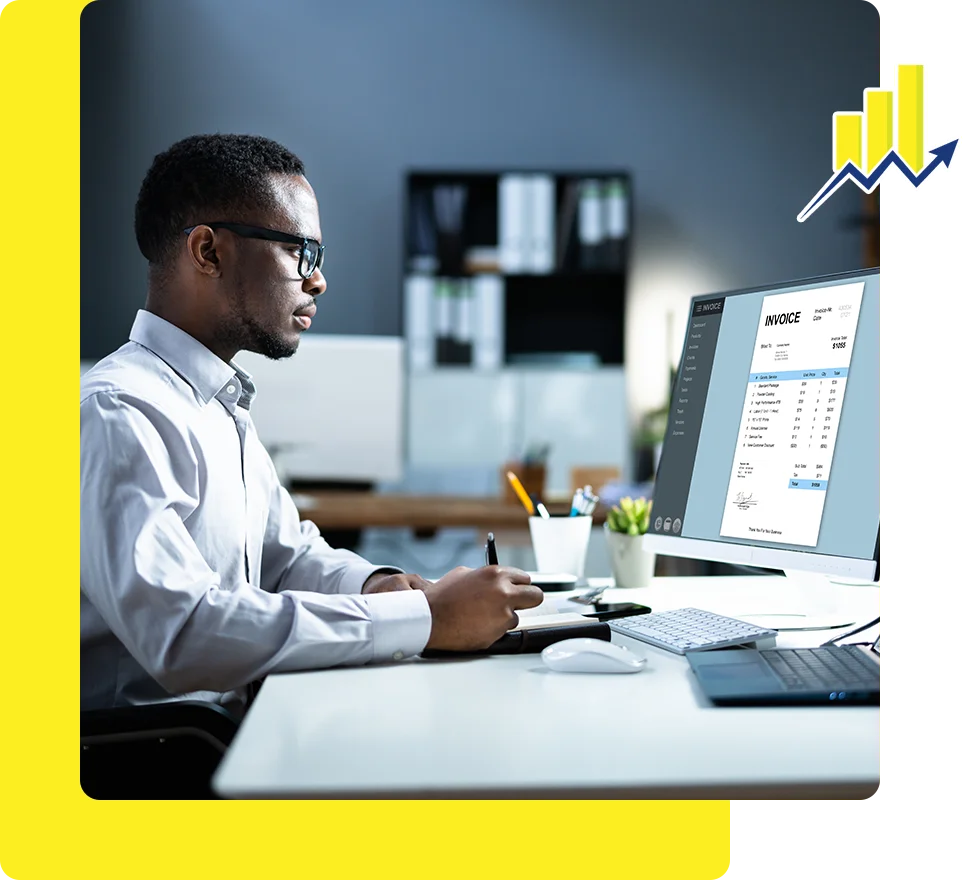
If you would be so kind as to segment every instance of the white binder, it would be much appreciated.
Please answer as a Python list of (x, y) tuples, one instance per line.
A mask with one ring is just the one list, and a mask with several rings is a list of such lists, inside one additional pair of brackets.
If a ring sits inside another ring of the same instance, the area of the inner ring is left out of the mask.
[(504, 281), (499, 275), (477, 275), (471, 281), (473, 289), (474, 318), (473, 367), (484, 370), (493, 370), (501, 367), (503, 360), (504, 332)]
[(499, 177), (498, 190), (498, 237), (501, 272), (510, 274), (527, 271), (528, 229), (526, 201), (527, 187), (524, 175), (506, 174)]
[(531, 206), (530, 245), (528, 271), (539, 274), (546, 274), (555, 271), (555, 181), (550, 175), (533, 175), (528, 179), (529, 201)]
[(413, 370), (430, 369), (434, 364), (434, 336), (432, 315), (433, 305), (434, 278), (424, 275), (411, 275), (405, 278), (404, 295), (405, 334), (407, 340), (409, 367)]

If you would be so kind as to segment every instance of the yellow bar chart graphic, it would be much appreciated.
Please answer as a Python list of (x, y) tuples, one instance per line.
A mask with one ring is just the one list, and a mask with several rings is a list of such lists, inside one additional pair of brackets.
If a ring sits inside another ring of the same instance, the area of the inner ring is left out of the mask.
[(856, 167), (862, 168), (862, 113), (854, 113), (836, 112), (834, 116), (835, 135), (834, 164), (834, 170), (838, 170), (851, 161)]
[[(869, 174), (893, 147), (893, 128), (894, 92), (875, 88), (864, 90), (864, 112), (838, 112), (833, 114), (834, 128), (833, 166), (837, 172), (849, 162)], [(923, 130), (923, 65), (899, 65), (896, 97), (898, 118), (896, 128), (898, 153), (914, 173), (920, 173), (924, 163)]]
[(921, 171), (924, 163), (923, 130), (923, 65), (900, 65), (898, 71), (898, 153), (912, 170), (917, 174)]
[(864, 94), (864, 107), (866, 130), (866, 157), (865, 170), (871, 172), (892, 148), (893, 112), (893, 92), (877, 89), (865, 89)]

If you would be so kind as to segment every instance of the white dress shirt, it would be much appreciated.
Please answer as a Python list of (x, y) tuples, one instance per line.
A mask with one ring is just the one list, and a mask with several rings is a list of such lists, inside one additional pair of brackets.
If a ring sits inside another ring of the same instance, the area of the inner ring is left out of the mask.
[[(256, 390), (247, 372), (223, 361), (187, 333), (149, 312), (138, 311), (128, 342), (82, 377), (80, 412), (81, 578), (81, 708), (98, 708), (183, 698), (208, 699), (240, 711), (249, 697), (248, 684), (273, 672), (398, 659), (420, 652), (430, 635), (431, 619), (426, 597), (419, 590), (360, 595), (363, 582), (379, 568), (349, 551), (331, 549), (313, 523), (303, 522), (257, 436), (249, 411)], [(336, 381), (334, 377), (314, 376), (305, 381)]]

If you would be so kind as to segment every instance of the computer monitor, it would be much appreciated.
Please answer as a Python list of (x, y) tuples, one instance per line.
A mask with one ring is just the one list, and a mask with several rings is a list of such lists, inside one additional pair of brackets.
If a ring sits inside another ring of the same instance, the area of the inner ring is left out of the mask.
[(797, 607), (758, 609), (778, 629), (802, 629), (850, 623), (836, 607), (831, 580), (879, 581), (879, 269), (875, 268), (693, 298), (656, 479), (650, 525), (642, 546), (661, 554), (783, 570), (801, 584)]
[(397, 337), (308, 334), (303, 334), (298, 351), (291, 357), (275, 361), (249, 352), (239, 352), (234, 361), (250, 373), (258, 391), (251, 409), (251, 418), (283, 481), (395, 482), (403, 476), (404, 341)]

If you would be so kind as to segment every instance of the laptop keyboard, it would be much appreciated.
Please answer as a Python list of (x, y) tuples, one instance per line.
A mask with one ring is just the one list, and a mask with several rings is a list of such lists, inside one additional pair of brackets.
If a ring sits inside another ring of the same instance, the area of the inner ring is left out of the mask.
[(878, 665), (855, 646), (825, 646), (811, 649), (760, 649), (760, 655), (783, 682), (789, 690), (810, 691), (814, 690), (853, 691), (870, 689), (878, 691), (880, 682)]

